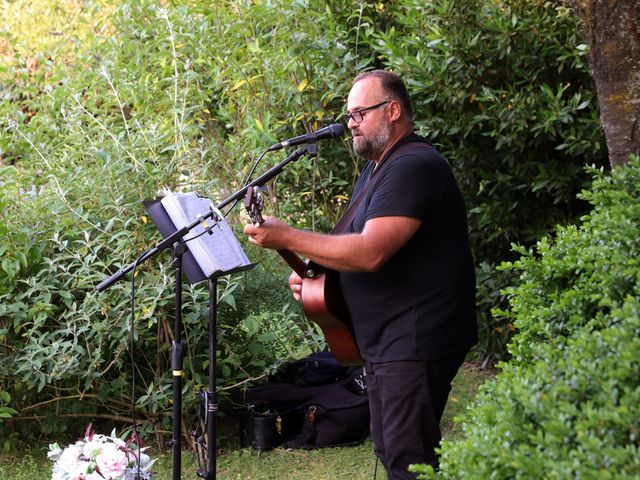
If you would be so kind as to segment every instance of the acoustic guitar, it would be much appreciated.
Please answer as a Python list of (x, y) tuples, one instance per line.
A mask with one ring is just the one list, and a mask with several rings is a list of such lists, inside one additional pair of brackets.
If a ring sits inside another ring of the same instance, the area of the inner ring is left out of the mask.
[[(358, 366), (364, 364), (354, 339), (354, 333), (347, 308), (340, 290), (338, 272), (310, 262), (306, 262), (291, 250), (276, 250), (292, 269), (303, 279), (302, 286), (302, 303), (305, 315), (320, 327), (335, 358), (342, 366)], [(262, 196), (258, 188), (248, 187), (245, 199), (245, 207), (253, 223), (257, 226), (261, 225), (264, 221), (262, 214), (264, 206)]]

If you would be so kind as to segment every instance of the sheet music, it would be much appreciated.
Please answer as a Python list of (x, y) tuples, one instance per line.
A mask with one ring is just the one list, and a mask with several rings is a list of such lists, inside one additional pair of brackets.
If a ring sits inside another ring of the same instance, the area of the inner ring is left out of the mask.
[[(192, 229), (184, 238), (187, 246), (205, 275), (209, 277), (217, 272), (229, 270), (251, 264), (224, 217), (218, 211), (218, 214), (208, 218)], [(174, 193), (170, 192), (162, 199), (161, 203), (177, 229), (191, 224), (201, 216), (208, 214), (214, 207), (209, 199), (199, 197), (195, 192), (183, 193)], [(206, 227), (210, 228), (210, 233), (205, 233)]]

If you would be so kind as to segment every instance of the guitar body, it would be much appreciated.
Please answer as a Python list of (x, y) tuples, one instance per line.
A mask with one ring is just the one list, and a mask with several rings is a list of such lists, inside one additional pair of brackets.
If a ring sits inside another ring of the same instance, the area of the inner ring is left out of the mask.
[[(338, 272), (313, 264), (308, 264), (296, 254), (288, 250), (276, 250), (289, 265), (302, 279), (302, 305), (306, 316), (320, 327), (332, 353), (338, 362), (344, 366), (359, 366), (365, 364), (356, 345), (354, 332), (348, 311), (340, 289)], [(258, 225), (262, 223), (262, 201), (253, 189), (249, 186), (245, 200), (245, 208), (254, 222)]]
[(302, 305), (306, 316), (320, 327), (335, 358), (343, 366), (358, 366), (364, 364), (354, 339), (355, 337), (348, 310), (344, 301), (340, 287), (338, 272), (313, 265), (314, 275), (311, 277), (307, 274), (309, 267), (299, 256), (289, 250), (277, 250), (282, 257), (297, 274), (303, 279), (302, 286)]
[(338, 273), (332, 270), (328, 270), (312, 278), (304, 278), (302, 288), (302, 303), (305, 315), (320, 327), (335, 358), (343, 366), (356, 366), (364, 364), (354, 340), (354, 334), (348, 311), (344, 302), (339, 285)]

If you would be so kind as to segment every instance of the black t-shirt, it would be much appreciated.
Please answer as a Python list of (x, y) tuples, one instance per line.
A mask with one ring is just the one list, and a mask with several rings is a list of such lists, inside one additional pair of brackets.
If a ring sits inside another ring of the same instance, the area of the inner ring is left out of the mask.
[[(364, 359), (373, 362), (401, 360), (430, 359), (469, 348), (477, 342), (477, 332), (475, 302), (475, 275), (467, 228), (466, 211), (462, 197), (449, 164), (424, 138), (411, 134), (399, 142), (387, 156), (387, 160), (399, 146), (411, 142), (420, 142), (396, 158), (391, 158), (388, 167), (374, 171), (375, 162), (369, 162), (356, 183), (352, 198), (356, 198), (368, 181), (378, 181), (365, 195), (346, 233), (361, 232), (367, 220), (378, 217), (402, 216), (420, 219), (422, 223), (411, 239), (376, 272), (353, 273), (339, 272), (340, 283), (352, 320), (358, 345)], [(378, 173), (382, 176), (375, 180)]]

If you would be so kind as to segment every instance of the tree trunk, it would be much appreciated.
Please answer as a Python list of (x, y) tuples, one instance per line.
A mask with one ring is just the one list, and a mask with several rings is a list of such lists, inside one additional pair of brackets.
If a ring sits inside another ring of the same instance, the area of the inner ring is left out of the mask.
[(573, 4), (581, 18), (590, 53), (590, 63), (593, 76), (595, 80), (601, 113), (601, 118), (607, 142), (611, 166), (624, 164), (632, 153), (640, 154), (640, 0), (573, 0)]

